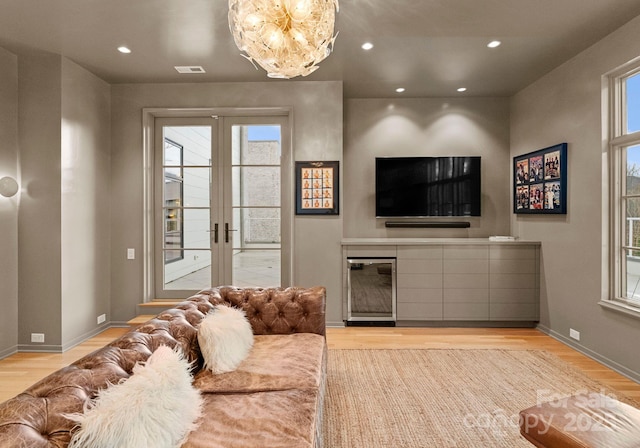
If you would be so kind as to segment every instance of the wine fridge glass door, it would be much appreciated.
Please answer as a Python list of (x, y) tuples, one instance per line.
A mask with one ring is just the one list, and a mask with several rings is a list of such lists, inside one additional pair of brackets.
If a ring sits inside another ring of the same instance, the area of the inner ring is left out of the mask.
[(396, 260), (392, 258), (366, 259), (349, 258), (347, 262), (347, 288), (348, 298), (347, 303), (348, 321), (382, 321), (395, 322), (396, 318)]

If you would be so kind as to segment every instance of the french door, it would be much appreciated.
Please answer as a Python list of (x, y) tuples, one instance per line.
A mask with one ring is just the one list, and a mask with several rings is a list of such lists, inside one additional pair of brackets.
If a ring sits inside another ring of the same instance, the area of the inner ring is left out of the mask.
[(286, 116), (239, 117), (235, 116), (210, 116), (199, 118), (155, 118), (155, 218), (154, 222), (155, 294), (157, 298), (185, 297), (209, 286), (224, 285), (260, 287), (278, 286), (290, 284), (290, 233), (291, 199), (282, 192), (290, 191), (290, 141)]

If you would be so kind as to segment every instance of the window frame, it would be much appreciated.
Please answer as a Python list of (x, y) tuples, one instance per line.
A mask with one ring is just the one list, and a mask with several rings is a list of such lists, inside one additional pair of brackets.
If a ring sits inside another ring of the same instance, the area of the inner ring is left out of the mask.
[(609, 263), (609, 289), (608, 296), (599, 303), (607, 308), (640, 318), (640, 300), (631, 300), (626, 297), (626, 283), (627, 279), (626, 256), (627, 250), (637, 248), (626, 243), (626, 223), (627, 216), (626, 203), (627, 199), (640, 197), (640, 194), (628, 195), (626, 191), (627, 179), (627, 166), (626, 149), (640, 144), (640, 131), (632, 132), (627, 131), (628, 119), (627, 110), (626, 80), (634, 76), (640, 75), (640, 58), (637, 58), (606, 75), (608, 92), (608, 106), (606, 110), (606, 118), (609, 131), (607, 138), (608, 144), (609, 182), (609, 242), (610, 246)]

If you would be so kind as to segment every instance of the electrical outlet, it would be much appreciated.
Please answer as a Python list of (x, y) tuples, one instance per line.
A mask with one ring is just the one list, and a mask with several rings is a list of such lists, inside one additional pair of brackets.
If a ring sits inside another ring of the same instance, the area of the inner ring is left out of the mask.
[(97, 324), (101, 324), (105, 322), (106, 320), (106, 314), (102, 314), (97, 317)]
[(42, 333), (32, 333), (31, 336), (31, 342), (34, 343), (44, 343), (45, 341), (45, 335)]
[(133, 248), (128, 248), (127, 251), (127, 259), (131, 260), (135, 259), (135, 249)]
[(576, 330), (572, 329), (570, 329), (570, 337), (574, 339), (579, 341), (580, 339), (580, 332)]

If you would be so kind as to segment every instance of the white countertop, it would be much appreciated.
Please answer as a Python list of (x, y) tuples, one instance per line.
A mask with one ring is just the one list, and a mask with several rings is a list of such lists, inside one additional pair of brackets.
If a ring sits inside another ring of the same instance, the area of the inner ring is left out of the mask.
[(541, 241), (534, 241), (517, 239), (512, 241), (492, 241), (487, 238), (344, 238), (341, 242), (342, 246), (351, 245), (428, 245), (492, 245), (499, 244), (510, 245), (541, 245)]

